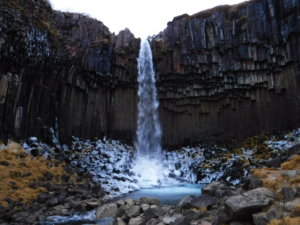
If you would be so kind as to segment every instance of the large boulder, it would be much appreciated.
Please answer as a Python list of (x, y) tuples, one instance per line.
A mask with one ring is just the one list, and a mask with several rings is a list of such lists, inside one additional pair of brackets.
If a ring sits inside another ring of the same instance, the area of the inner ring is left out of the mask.
[(107, 204), (99, 207), (96, 212), (96, 219), (100, 219), (108, 217), (115, 217), (117, 215), (118, 209), (117, 204), (113, 203), (109, 204)]
[(236, 220), (243, 218), (243, 219), (251, 217), (252, 214), (258, 212), (262, 209), (270, 205), (274, 200), (275, 196), (273, 192), (268, 189), (264, 188), (256, 188), (258, 189), (251, 190), (242, 194), (236, 195), (228, 198), (225, 202), (225, 208), (231, 219), (238, 219)]

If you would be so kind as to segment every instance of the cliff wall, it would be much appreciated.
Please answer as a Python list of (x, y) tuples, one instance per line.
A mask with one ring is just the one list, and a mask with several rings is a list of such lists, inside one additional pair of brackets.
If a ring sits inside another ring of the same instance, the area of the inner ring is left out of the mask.
[[(239, 139), (266, 131), (267, 132), (282, 131), (300, 126), (300, 76), (299, 72), (300, 44), (300, 0), (255, 0), (234, 6), (222, 6), (192, 15), (184, 15), (174, 18), (164, 31), (152, 38), (151, 42), (156, 70), (158, 91), (160, 102), (160, 117), (164, 134), (163, 141), (165, 145), (183, 145), (205, 140), (227, 140)], [(137, 108), (136, 81), (137, 71), (136, 66), (140, 41), (127, 29), (116, 35), (112, 33), (100, 22), (83, 15), (53, 11), (45, 0), (11, 0), (0, 2), (0, 139), (14, 138), (21, 139), (30, 136), (38, 136), (47, 141), (49, 137), (49, 128), (54, 126), (57, 118), (61, 140), (68, 141), (72, 135), (87, 138), (100, 137), (104, 135), (114, 138), (133, 141), (135, 133)]]
[(290, 0), (261, 0), (252, 1), (229, 7), (222, 6), (192, 15), (181, 15), (168, 24), (167, 28), (153, 39), (152, 43), (157, 74), (160, 100), (160, 113), (164, 133), (165, 143), (177, 144), (195, 142), (202, 140), (229, 140), (243, 138), (263, 132), (274, 132), (299, 127), (300, 123), (300, 73), (299, 69), (300, 49), (300, 1)]
[(49, 136), (49, 128), (55, 126), (56, 118), (59, 125), (60, 136), (63, 141), (69, 141), (72, 135), (87, 138), (100, 137), (104, 135), (127, 140), (132, 140), (135, 128), (137, 99), (136, 94), (136, 57), (138, 53), (140, 39), (135, 39), (128, 29), (121, 32), (117, 35), (110, 33), (109, 29), (100, 22), (83, 15), (53, 11), (47, 1), (19, 0), (1, 1), (0, 6), (0, 124), (1, 138), (25, 138), (29, 136), (37, 136), (47, 140)]

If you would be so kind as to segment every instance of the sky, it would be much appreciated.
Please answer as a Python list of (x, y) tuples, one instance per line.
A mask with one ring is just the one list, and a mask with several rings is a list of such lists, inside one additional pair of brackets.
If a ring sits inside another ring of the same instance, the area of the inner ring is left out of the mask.
[(78, 12), (86, 14), (101, 21), (113, 32), (117, 34), (122, 29), (129, 28), (136, 37), (145, 38), (157, 34), (162, 31), (167, 27), (167, 23), (175, 17), (186, 13), (190, 15), (218, 5), (230, 5), (239, 3), (246, 0), (147, 0), (149, 1), (141, 0), (50, 0), (51, 3), (54, 9), (62, 11), (74, 12)]

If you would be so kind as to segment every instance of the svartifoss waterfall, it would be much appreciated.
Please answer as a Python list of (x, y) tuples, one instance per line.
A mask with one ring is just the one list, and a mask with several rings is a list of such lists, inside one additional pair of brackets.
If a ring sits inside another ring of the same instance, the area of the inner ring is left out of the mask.
[(137, 135), (136, 150), (136, 155), (134, 171), (138, 174), (138, 182), (141, 187), (147, 187), (155, 185), (160, 185), (164, 176), (163, 171), (162, 159), (161, 136), (162, 134), (157, 110), (159, 106), (159, 103), (157, 97), (157, 92), (155, 84), (156, 83), (154, 70), (153, 67), (151, 48), (147, 40), (141, 42), (141, 45), (138, 60), (138, 95), (139, 99), (138, 108), (138, 115), (136, 137)]

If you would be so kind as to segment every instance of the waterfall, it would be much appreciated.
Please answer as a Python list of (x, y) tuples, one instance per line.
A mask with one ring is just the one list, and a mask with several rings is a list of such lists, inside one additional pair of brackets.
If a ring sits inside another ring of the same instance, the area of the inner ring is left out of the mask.
[(134, 171), (138, 176), (138, 184), (142, 187), (147, 187), (155, 185), (160, 185), (164, 176), (163, 171), (162, 159), (161, 136), (162, 134), (159, 120), (158, 111), (159, 103), (157, 97), (157, 92), (155, 84), (156, 83), (154, 69), (153, 70), (152, 53), (148, 41), (144, 40), (141, 44), (138, 60), (138, 95), (139, 99), (138, 108), (138, 115), (136, 137), (137, 135), (136, 148), (136, 155)]

